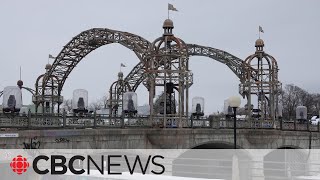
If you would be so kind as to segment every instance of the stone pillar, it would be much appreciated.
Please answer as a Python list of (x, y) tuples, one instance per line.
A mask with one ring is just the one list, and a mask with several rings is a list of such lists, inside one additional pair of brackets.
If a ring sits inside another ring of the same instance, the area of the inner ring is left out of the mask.
[[(259, 150), (255, 149), (256, 150), (253, 150), (251, 154), (252, 156), (252, 166), (251, 173), (252, 180), (264, 180), (264, 157), (265, 153), (263, 152), (260, 153)], [(262, 149), (261, 151), (263, 151)]]
[(312, 149), (314, 150), (310, 150), (310, 153), (307, 164), (308, 163), (307, 167), (308, 175), (313, 176), (318, 175), (320, 171), (320, 163), (319, 165), (320, 159), (320, 153), (319, 155), (320, 150), (316, 149)]

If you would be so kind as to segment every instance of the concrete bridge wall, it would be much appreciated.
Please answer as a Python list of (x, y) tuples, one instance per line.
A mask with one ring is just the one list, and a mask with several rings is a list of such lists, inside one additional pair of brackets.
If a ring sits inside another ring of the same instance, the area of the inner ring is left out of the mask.
[[(152, 129), (68, 129), (46, 130), (1, 131), (0, 134), (16, 133), (20, 137), (0, 137), (0, 148), (9, 148), (20, 149), (25, 148), (31, 145), (35, 148), (48, 149), (67, 149), (71, 148), (76, 149), (145, 149), (147, 148), (160, 149), (164, 148), (169, 149), (189, 149), (198, 147), (209, 148), (233, 148), (233, 129), (157, 129)], [(274, 149), (286, 147), (308, 149), (311, 144), (312, 148), (320, 148), (320, 133), (314, 132), (285, 131), (273, 130), (253, 129), (249, 130), (242, 129), (237, 131), (237, 144), (239, 148), (248, 149)]]

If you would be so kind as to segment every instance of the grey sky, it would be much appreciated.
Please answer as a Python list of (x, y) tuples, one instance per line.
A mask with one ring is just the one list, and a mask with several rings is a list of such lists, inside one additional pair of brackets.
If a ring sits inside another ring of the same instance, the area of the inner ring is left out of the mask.
[[(157, 0), (119, 0), (115, 1), (107, 0), (56, 0), (52, 1), (36, 0), (21, 1), (13, 0), (0, 0), (0, 20), (1, 24), (0, 37), (1, 68), (0, 73), (0, 88), (10, 85), (15, 85), (19, 77), (19, 66), (22, 65), (22, 76), (25, 86), (34, 88), (34, 84), (37, 77), (44, 72), (44, 67), (48, 60), (48, 54), (57, 55), (68, 41), (83, 31), (91, 28), (100, 27), (130, 32), (141, 36), (151, 41), (162, 35), (162, 23), (167, 17), (167, 2), (172, 3), (180, 11), (171, 13), (171, 17), (175, 25), (174, 34), (188, 43), (193, 43), (212, 47), (224, 50), (240, 58), (244, 59), (255, 51), (254, 43), (258, 36), (258, 25), (262, 26), (265, 32), (262, 36), (266, 44), (265, 51), (276, 58), (280, 67), (279, 78), (284, 84), (293, 83), (312, 92), (320, 92), (319, 70), (320, 60), (317, 54), (320, 52), (320, 21), (320, 1), (274, 0), (263, 1), (257, 0), (246, 1), (214, 0), (173, 0), (169, 1)], [(116, 78), (120, 63), (128, 65), (123, 69), (125, 76), (138, 61), (133, 52), (120, 45), (113, 44), (101, 47), (84, 58), (82, 62), (76, 67), (67, 80), (63, 92), (64, 98), (71, 98), (73, 89), (84, 88), (89, 91), (89, 101), (93, 101), (107, 93), (110, 85)], [(222, 109), (224, 100), (232, 95), (237, 95), (239, 81), (235, 75), (224, 65), (205, 57), (191, 57), (191, 69), (194, 74), (194, 84), (191, 89), (191, 97), (202, 96), (206, 99), (206, 113), (215, 112)], [(138, 90), (138, 104), (143, 104), (147, 103), (146, 89), (142, 86)], [(31, 95), (24, 91), (24, 104), (29, 104), (31, 100)]]

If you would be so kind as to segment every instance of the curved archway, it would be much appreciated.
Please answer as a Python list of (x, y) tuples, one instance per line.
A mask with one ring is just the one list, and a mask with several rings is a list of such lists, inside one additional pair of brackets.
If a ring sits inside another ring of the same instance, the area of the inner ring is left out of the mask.
[(251, 168), (251, 158), (249, 154), (244, 150), (239, 149), (235, 152), (232, 144), (225, 142), (207, 142), (198, 145), (180, 155), (180, 156), (173, 161), (172, 170), (172, 174), (175, 176), (189, 177), (204, 178), (227, 179), (231, 179), (232, 173), (233, 163), (237, 163), (232, 159), (236, 156), (238, 160), (238, 163), (241, 162), (241, 166), (239, 166), (239, 179), (247, 180), (251, 175), (250, 166)]
[[(274, 150), (269, 153), (263, 158), (264, 174), (266, 180), (273, 179), (276, 177), (285, 179), (286, 178), (291, 178), (295, 176), (300, 176), (307, 175), (307, 169), (308, 155), (304, 152), (299, 147), (289, 146), (283, 146), (278, 149)], [(300, 149), (295, 149), (295, 148), (299, 148)]]
[[(134, 52), (141, 61), (132, 70), (124, 80), (129, 84), (131, 90), (135, 91), (141, 83), (146, 78), (144, 75), (145, 70), (144, 63), (145, 58), (152, 43), (137, 35), (125, 32), (102, 28), (95, 28), (84, 31), (75, 37), (69, 42), (67, 44), (58, 55), (50, 68), (47, 72), (48, 76), (53, 76), (57, 77), (57, 81), (53, 81), (54, 85), (48, 78), (45, 78), (41, 88), (46, 89), (51, 89), (59, 97), (65, 82), (69, 75), (78, 63), (87, 55), (94, 50), (102, 46), (113, 43), (118, 43), (126, 47)], [(203, 56), (211, 58), (226, 65), (234, 72), (241, 82), (245, 82), (247, 75), (247, 69), (250, 68), (244, 61), (224, 51), (209, 47), (192, 44), (187, 44), (188, 56)], [(178, 51), (177, 47), (173, 45), (172, 50), (174, 51)], [(38, 95), (42, 96), (47, 95), (46, 91)], [(56, 102), (52, 102), (53, 107)]]
[[(188, 50), (188, 55), (191, 56), (201, 56), (208, 57), (219, 62), (224, 64), (228, 66), (235, 75), (239, 78), (241, 82), (245, 82), (245, 75), (248, 69), (252, 68), (244, 62), (244, 61), (237, 57), (229, 53), (215, 48), (203, 46), (195, 44), (187, 44)], [(131, 85), (133, 91), (135, 91), (139, 85), (143, 82), (145, 78), (143, 75), (145, 71), (143, 62), (139, 62), (126, 77), (125, 80), (126, 81)], [(172, 48), (175, 49), (175, 47)]]
[[(150, 48), (151, 43), (145, 39), (137, 35), (126, 32), (119, 31), (103, 28), (94, 28), (82, 32), (67, 43), (58, 55), (53, 63), (51, 68), (48, 72), (48, 76), (53, 75), (59, 79), (59, 92), (61, 91), (67, 78), (77, 64), (87, 55), (92, 51), (104, 45), (114, 43), (118, 43), (135, 52), (140, 61), (132, 70), (125, 79), (131, 87), (134, 92), (145, 78), (143, 75), (144, 71), (144, 65), (142, 61), (144, 58), (146, 51)], [(239, 78), (241, 82), (245, 80), (244, 78), (245, 70), (250, 67), (246, 65), (244, 61), (231, 54), (221, 50), (210, 47), (202, 46), (194, 44), (187, 44), (189, 56), (203, 56), (211, 58), (228, 66)], [(45, 80), (45, 86), (49, 86), (48, 82)]]
[[(234, 147), (234, 145), (232, 143), (220, 141), (207, 141), (209, 142), (205, 142), (198, 144), (194, 145), (196, 146), (190, 147), (190, 149), (233, 149)], [(241, 149), (241, 147), (237, 146), (237, 149)]]
[[(150, 46), (150, 42), (139, 36), (131, 33), (118, 31), (104, 28), (95, 28), (84, 31), (75, 37), (69, 42), (64, 47), (58, 55), (53, 63), (51, 68), (48, 73), (49, 76), (54, 75), (59, 79), (59, 91), (60, 93), (66, 80), (69, 75), (77, 64), (87, 55), (92, 51), (104, 45), (114, 43), (118, 43), (122, 45), (135, 52), (135, 53), (140, 60), (144, 59), (144, 54), (149, 47)], [(44, 86), (50, 86), (46, 80)]]

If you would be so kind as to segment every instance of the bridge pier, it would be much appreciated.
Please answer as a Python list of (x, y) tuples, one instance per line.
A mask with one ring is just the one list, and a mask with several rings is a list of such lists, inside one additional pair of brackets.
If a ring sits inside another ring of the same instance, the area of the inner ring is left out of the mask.
[(253, 150), (255, 151), (255, 153), (251, 153), (252, 163), (253, 161), (252, 166), (253, 166), (251, 170), (251, 175), (252, 179), (257, 180), (265, 180), (264, 167), (264, 158), (267, 153), (269, 153), (265, 151), (267, 150), (260, 150), (262, 151), (257, 150)]

